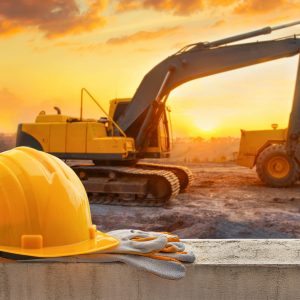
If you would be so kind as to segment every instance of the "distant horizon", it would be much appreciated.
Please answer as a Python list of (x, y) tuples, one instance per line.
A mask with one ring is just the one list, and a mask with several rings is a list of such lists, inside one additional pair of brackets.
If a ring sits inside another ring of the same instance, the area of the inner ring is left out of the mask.
[[(237, 136), (212, 136), (208, 137), (196, 136), (175, 136), (174, 135), (173, 140), (178, 139), (195, 139), (200, 138), (204, 140), (209, 140), (215, 138), (230, 138), (237, 139), (241, 137)], [(0, 131), (0, 137), (1, 139), (1, 135), (10, 136), (16, 135), (18, 133), (16, 132), (8, 132)]]

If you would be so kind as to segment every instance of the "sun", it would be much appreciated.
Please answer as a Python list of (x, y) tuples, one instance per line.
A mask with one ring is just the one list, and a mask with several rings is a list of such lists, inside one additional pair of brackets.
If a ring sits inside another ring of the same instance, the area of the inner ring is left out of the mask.
[(218, 126), (218, 125), (215, 120), (207, 119), (199, 119), (201, 120), (196, 120), (194, 123), (196, 131), (198, 131), (198, 134), (211, 135), (215, 132)]

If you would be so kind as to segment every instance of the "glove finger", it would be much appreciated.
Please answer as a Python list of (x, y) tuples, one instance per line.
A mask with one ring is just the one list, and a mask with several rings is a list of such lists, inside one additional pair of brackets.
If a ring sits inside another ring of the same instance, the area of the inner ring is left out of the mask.
[(183, 252), (185, 249), (185, 245), (181, 242), (168, 242), (165, 248), (160, 251), (163, 252)]
[(158, 260), (170, 261), (174, 262), (179, 263), (179, 262), (180, 261), (175, 258), (168, 256), (163, 255), (165, 254), (160, 254), (160, 251), (159, 253), (155, 253), (143, 254), (137, 254), (139, 255), (147, 257)]
[(162, 255), (169, 258), (173, 258), (179, 261), (188, 263), (192, 263), (194, 262), (196, 258), (193, 252), (191, 251), (185, 251), (185, 252), (167, 253), (163, 253)]
[(129, 229), (123, 229), (121, 230), (117, 230), (111, 231), (106, 234), (108, 234), (115, 238), (119, 240), (126, 240), (126, 239), (130, 240), (134, 238), (139, 238), (137, 237), (145, 238), (150, 237), (150, 234), (147, 232), (139, 230)]
[(157, 238), (155, 237), (134, 237), (130, 239), (133, 241), (139, 242), (148, 241), (154, 240)]
[[(108, 234), (117, 239), (121, 241), (129, 240), (140, 241), (138, 242), (149, 241), (154, 240), (155, 238), (163, 236), (167, 238), (168, 242), (180, 242), (180, 241), (177, 235), (172, 234), (165, 232), (148, 232), (139, 230), (129, 229), (122, 229), (120, 230), (116, 230), (108, 232)], [(175, 250), (168, 250), (173, 252), (178, 251), (183, 251), (182, 247)]]
[(135, 248), (147, 253), (148, 252), (158, 251), (162, 249), (167, 245), (167, 241), (166, 237), (162, 236), (159, 236), (153, 240), (145, 241), (141, 241), (137, 242), (131, 241)]
[(97, 252), (98, 253), (129, 253), (127, 254), (143, 253), (158, 252), (163, 249), (166, 245), (167, 243), (167, 239), (163, 236), (159, 237), (158, 237), (154, 240), (147, 241), (143, 242), (127, 241), (121, 241), (119, 245), (115, 248)]
[(150, 235), (155, 236), (159, 236), (161, 235), (166, 236), (169, 242), (180, 242), (180, 240), (178, 236), (174, 234), (167, 232), (151, 232), (153, 231), (149, 232)]
[(155, 237), (160, 236), (162, 235), (167, 237), (169, 242), (180, 242), (180, 240), (178, 236), (174, 234), (167, 232), (158, 232), (148, 231), (150, 232), (140, 230), (130, 229), (121, 229), (117, 230), (113, 230), (106, 233), (118, 239), (126, 238), (131, 239), (137, 237)]

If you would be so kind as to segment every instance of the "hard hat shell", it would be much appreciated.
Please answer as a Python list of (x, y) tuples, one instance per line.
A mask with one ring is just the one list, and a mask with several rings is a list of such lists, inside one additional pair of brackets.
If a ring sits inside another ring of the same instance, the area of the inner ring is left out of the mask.
[(26, 147), (19, 147), (8, 151), (0, 153), (0, 251), (15, 254), (37, 257), (56, 257), (82, 254), (95, 252), (115, 247), (119, 243), (116, 239), (96, 230), (96, 226), (92, 224), (89, 204), (86, 192), (81, 182), (73, 170), (57, 158), (49, 154)]

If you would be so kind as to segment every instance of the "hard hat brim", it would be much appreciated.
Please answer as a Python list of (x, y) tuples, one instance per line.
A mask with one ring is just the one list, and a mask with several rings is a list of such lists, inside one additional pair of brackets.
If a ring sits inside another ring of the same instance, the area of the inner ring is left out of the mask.
[(116, 247), (120, 242), (107, 234), (97, 231), (96, 232), (95, 238), (82, 242), (74, 244), (64, 246), (50, 247), (46, 247), (38, 249), (27, 249), (16, 247), (12, 247), (0, 246), (0, 252), (4, 252), (13, 254), (29, 256), (36, 257), (57, 257), (70, 256), (84, 254), (92, 253), (109, 249)]

